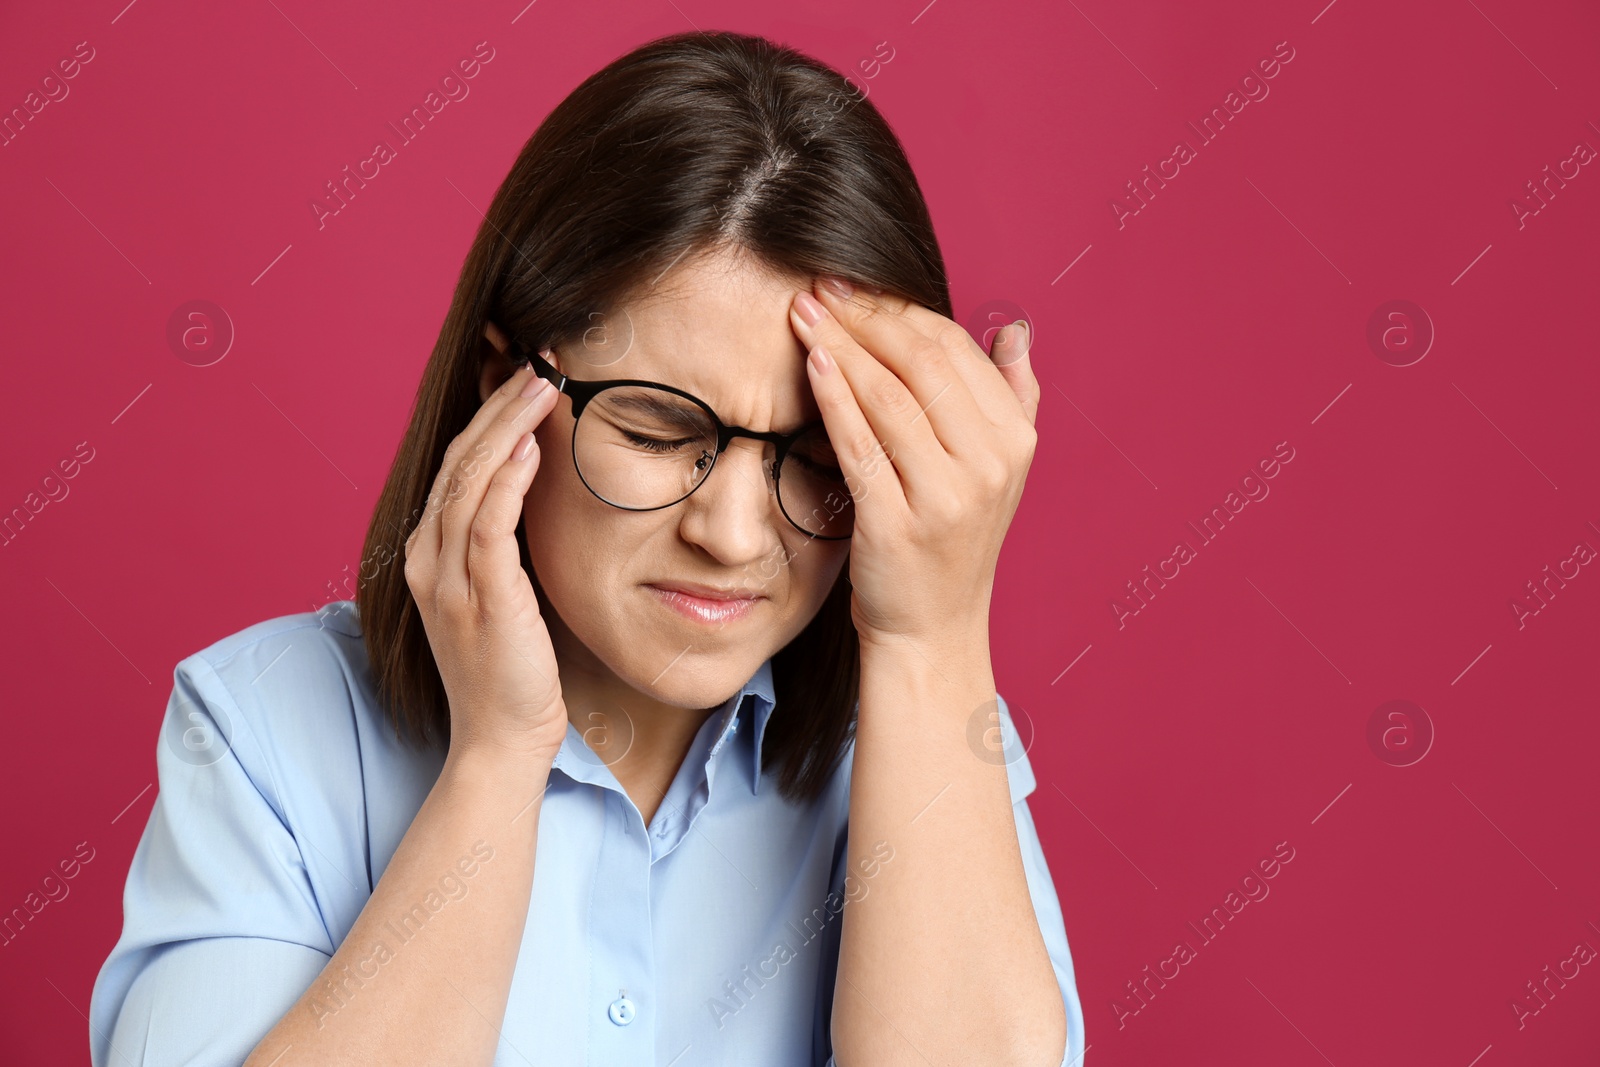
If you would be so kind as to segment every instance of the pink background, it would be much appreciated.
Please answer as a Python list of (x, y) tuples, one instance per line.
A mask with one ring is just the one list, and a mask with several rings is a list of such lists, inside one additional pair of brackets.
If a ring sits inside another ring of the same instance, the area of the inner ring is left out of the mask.
[[(763, 32), (855, 74), (904, 139), (933, 208), (962, 322), (979, 330), (989, 301), (1034, 320), (1041, 445), (1000, 568), (993, 625), (997, 676), (1030, 748), (1040, 785), (1031, 802), (1063, 905), (1086, 1018), (1089, 1063), (1592, 1065), (1600, 1046), (1600, 964), (1590, 963), (1540, 1004), (1526, 987), (1600, 937), (1595, 754), (1600, 568), (1568, 559), (1600, 548), (1594, 320), (1600, 164), (1565, 163), (1578, 143), (1600, 148), (1599, 14), (1583, 2), (1279, 3), (935, 2), (766, 6), (682, 0), (611, 5), (242, 4), (12, 5), (0, 19), (0, 107), (9, 113), (85, 40), (95, 55), (0, 153), (0, 241), (6, 252), (0, 513), (23, 506), (83, 441), (90, 458), (1, 550), (8, 733), (0, 785), (8, 820), (0, 911), (10, 912), (84, 841), (94, 857), (0, 954), (0, 1059), (85, 1063), (90, 984), (119, 932), (126, 867), (152, 805), (157, 730), (177, 660), (248, 624), (349, 595), (369, 514), (480, 212), (536, 124), (580, 79), (640, 42), (693, 26)], [(307, 204), (484, 40), (495, 59), (322, 230)], [(1191, 929), (1282, 842), (1294, 856), (1210, 943)], [(1190, 130), (1283, 41), (1294, 54), (1209, 144)], [(167, 323), (191, 299), (220, 305), (236, 335), (221, 360), (202, 335), (173, 347)], [(1182, 138), (1196, 156), (1122, 220), (1110, 205)], [(1548, 167), (1579, 170), (1533, 214), (1511, 206)], [(1195, 955), (1140, 1001), (1128, 985), (1163, 966), (1181, 938)], [(1131, 615), (1113, 608), (1148, 566), (1171, 576)], [(1396, 299), (1414, 309), (1374, 348), (1368, 321)], [(1570, 578), (1519, 613), (1511, 604), (1547, 567)], [(1239, 511), (1209, 543), (1188, 526), (1231, 501)], [(1293, 456), (1268, 480), (1241, 481), (1280, 445)], [(1414, 707), (1369, 737), (1374, 714), (1396, 699)], [(1163, 565), (1181, 539), (1194, 558)]]

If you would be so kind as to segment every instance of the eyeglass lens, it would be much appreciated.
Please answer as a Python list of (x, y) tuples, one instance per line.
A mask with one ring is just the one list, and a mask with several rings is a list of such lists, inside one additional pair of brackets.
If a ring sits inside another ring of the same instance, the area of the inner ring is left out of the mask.
[[(703, 481), (711, 468), (717, 448), (717, 429), (702, 407), (666, 390), (635, 386), (621, 386), (600, 391), (586, 406), (574, 429), (574, 458), (582, 479), (597, 496), (618, 507), (641, 510), (664, 507), (683, 499)], [(780, 507), (791, 522), (809, 534), (830, 537), (846, 537), (853, 527), (853, 502), (824, 425), (815, 425), (794, 442), (782, 464), (777, 480)]]

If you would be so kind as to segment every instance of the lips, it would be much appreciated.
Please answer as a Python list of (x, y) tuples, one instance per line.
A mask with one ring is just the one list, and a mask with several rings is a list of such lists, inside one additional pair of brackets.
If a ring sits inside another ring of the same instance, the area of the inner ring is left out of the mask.
[(691, 582), (667, 581), (663, 582), (648, 583), (654, 588), (668, 592), (679, 592), (698, 599), (719, 601), (763, 599), (762, 595), (745, 590), (725, 589)]
[(665, 606), (680, 616), (695, 622), (720, 627), (750, 615), (758, 603), (765, 599), (762, 595), (738, 594), (733, 591), (694, 583), (679, 582), (647, 583), (646, 588)]

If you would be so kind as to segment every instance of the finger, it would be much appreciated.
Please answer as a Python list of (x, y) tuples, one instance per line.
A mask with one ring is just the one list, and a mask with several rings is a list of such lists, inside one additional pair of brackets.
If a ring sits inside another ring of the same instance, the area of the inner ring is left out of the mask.
[(907, 494), (894, 464), (895, 455), (892, 449), (885, 449), (859, 404), (849, 384), (827, 346), (817, 346), (807, 358), (807, 374), (828, 434), (846, 481), (847, 489), (856, 505), (870, 493), (883, 493), (904, 508)]
[(470, 529), (467, 563), (472, 595), (491, 616), (507, 617), (516, 592), (526, 580), (514, 531), (522, 521), (524, 500), (538, 469), (541, 457), (536, 438), (531, 430), (519, 436), (490, 479)]
[(436, 574), (439, 582), (453, 582), (458, 590), (472, 591), (468, 567), (468, 556), (474, 523), (493, 473), (503, 464), (517, 441), (526, 432), (535, 428), (554, 407), (559, 392), (547, 381), (538, 379), (543, 388), (530, 397), (516, 396), (500, 405), (457, 465), (459, 473), (439, 515), (440, 534), (442, 539)]
[[(826, 306), (847, 325), (854, 325), (853, 315), (862, 315), (863, 329), (872, 326), (871, 310), (876, 306), (888, 309), (924, 336), (940, 345), (950, 358), (952, 365), (967, 384), (978, 407), (995, 426), (1004, 426), (1014, 417), (1016, 408), (1012, 392), (995, 372), (991, 357), (965, 329), (950, 319), (920, 304), (900, 296), (858, 289), (848, 298), (837, 298), (838, 308), (832, 301)], [(827, 291), (827, 285), (818, 288)]]
[[(930, 344), (943, 355), (954, 379), (964, 386), (967, 395), (960, 404), (947, 405), (948, 395), (938, 403), (957, 410), (965, 409), (993, 427), (1004, 427), (1017, 413), (1010, 391), (998, 377), (988, 355), (979, 348), (965, 329), (943, 316), (906, 298), (883, 293), (855, 291), (843, 297), (820, 278), (815, 288), (828, 309), (867, 350), (877, 353), (897, 351), (896, 344)], [(939, 432), (951, 455), (963, 455), (983, 450), (982, 438), (970, 433), (971, 423), (957, 423), (949, 430)]]
[[(956, 452), (962, 429), (977, 412), (970, 390), (955, 369), (946, 347), (925, 334), (881, 301), (846, 299), (818, 279), (809, 294), (822, 304), (826, 317), (815, 326), (817, 342), (829, 344), (848, 376), (853, 364), (868, 365), (852, 358), (852, 349), (871, 355), (873, 363), (881, 363), (906, 387), (949, 452)], [(858, 396), (872, 397), (877, 394), (858, 390)]]
[[(799, 292), (790, 305), (791, 324), (809, 351), (821, 343), (832, 357), (873, 434), (893, 460), (908, 499), (949, 485), (950, 458), (946, 443), (957, 435), (960, 418), (982, 417), (967, 411), (972, 399), (937, 345), (908, 328), (891, 343), (914, 346), (910, 354), (899, 348), (891, 356), (882, 348), (870, 353), (808, 293)], [(814, 322), (806, 322), (806, 313), (818, 316)], [(939, 419), (943, 435), (933, 422)]]
[(452, 487), (458, 461), (502, 407), (517, 397), (523, 387), (535, 376), (530, 365), (517, 369), (478, 410), (465, 428), (455, 436), (447, 448), (424, 504), (423, 515), (405, 543), (405, 557), (409, 564), (414, 559), (413, 567), (424, 568), (429, 574), (436, 568), (442, 545), (440, 515)]
[(1041, 391), (1037, 378), (1032, 369), (1030, 358), (1032, 332), (1026, 320), (1019, 319), (1003, 328), (995, 334), (991, 355), (994, 364), (1020, 403), (1030, 425), (1035, 425)]

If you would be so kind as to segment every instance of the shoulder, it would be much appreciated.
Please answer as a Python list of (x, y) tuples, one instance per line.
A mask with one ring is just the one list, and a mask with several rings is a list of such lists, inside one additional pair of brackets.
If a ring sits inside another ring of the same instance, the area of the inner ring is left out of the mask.
[(270, 727), (283, 734), (295, 731), (320, 733), (332, 727), (339, 711), (372, 710), (372, 686), (355, 602), (338, 600), (317, 611), (284, 615), (261, 621), (229, 635), (182, 659), (176, 667), (177, 682), (197, 686), (203, 696), (220, 697), (225, 711), (237, 707), (255, 726)]
[(273, 617), (228, 635), (178, 662), (158, 749), (161, 788), (178, 819), (235, 822), (268, 814), (298, 842), (314, 841), (292, 861), (304, 865), (331, 931), (347, 931), (436, 779), (445, 756), (441, 750), (415, 747), (399, 736), (376, 695), (355, 602), (339, 600), (318, 611)]
[(167, 755), (198, 766), (232, 757), (283, 819), (312, 784), (359, 780), (364, 746), (382, 735), (382, 717), (373, 691), (356, 604), (339, 600), (318, 611), (284, 615), (261, 621), (224, 637), (177, 662), (162, 738)]
[[(318, 610), (278, 616), (251, 625), (226, 636), (192, 654), (183, 663), (202, 663), (221, 674), (239, 676), (244, 668), (259, 663), (264, 667), (297, 648), (303, 653), (295, 659), (299, 666), (333, 666), (330, 657), (343, 658), (362, 650), (362, 633), (357, 606), (353, 601), (335, 601)], [(246, 681), (253, 684), (260, 679), (252, 677)], [(260, 663), (264, 654), (269, 663)]]
[(264, 620), (226, 636), (182, 659), (177, 666), (178, 673), (193, 679), (207, 679), (244, 705), (281, 697), (319, 697), (329, 690), (349, 690), (352, 686), (368, 688), (367, 659), (355, 603), (338, 600), (317, 611), (284, 615)]

